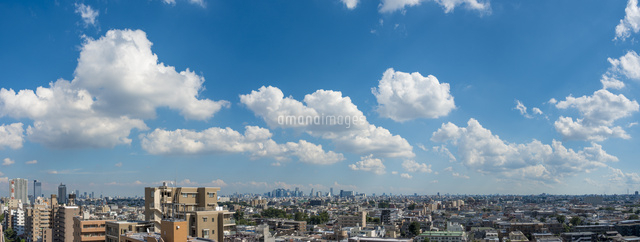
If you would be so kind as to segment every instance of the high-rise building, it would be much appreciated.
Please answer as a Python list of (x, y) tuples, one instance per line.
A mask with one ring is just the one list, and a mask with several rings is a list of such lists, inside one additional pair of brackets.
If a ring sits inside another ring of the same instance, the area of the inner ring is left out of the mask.
[(11, 179), (10, 185), (11, 197), (13, 199), (17, 199), (21, 201), (21, 203), (29, 203), (28, 196), (28, 182), (26, 179), (18, 178), (14, 178), (16, 179)]
[(54, 213), (55, 215), (53, 226), (53, 241), (60, 242), (73, 242), (74, 238), (74, 226), (73, 218), (80, 215), (80, 208), (77, 206), (59, 206)]
[(37, 198), (42, 196), (41, 186), (41, 182), (37, 181), (39, 180), (34, 180), (33, 191), (33, 195), (31, 203), (34, 204), (37, 199)]
[(58, 187), (58, 197), (57, 197), (59, 205), (60, 204), (66, 204), (67, 202), (68, 197), (67, 196), (67, 192), (66, 185), (65, 185), (61, 183)]
[(334, 196), (333, 187), (330, 188), (330, 192), (329, 196), (332, 196), (330, 197)]
[(27, 235), (29, 241), (41, 241), (45, 235), (44, 233), (46, 229), (50, 229), (53, 227), (52, 208), (47, 206), (46, 204), (35, 204), (31, 207), (26, 209), (25, 232)]
[(145, 221), (154, 221), (154, 230), (158, 232), (164, 219), (171, 219), (186, 220), (189, 226), (188, 235), (193, 237), (210, 238), (219, 241), (224, 241), (224, 235), (230, 233), (236, 225), (232, 218), (233, 213), (223, 209), (217, 206), (217, 194), (221, 188), (215, 187), (167, 187), (166, 183), (159, 187), (145, 187)]

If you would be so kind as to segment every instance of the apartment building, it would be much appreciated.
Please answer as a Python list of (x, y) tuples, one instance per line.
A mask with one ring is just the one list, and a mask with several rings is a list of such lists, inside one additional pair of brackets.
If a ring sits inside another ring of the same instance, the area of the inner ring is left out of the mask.
[(104, 242), (106, 238), (105, 234), (107, 221), (114, 221), (112, 220), (86, 220), (79, 217), (73, 217), (73, 242)]
[(367, 212), (365, 211), (361, 211), (363, 212), (359, 212), (355, 215), (343, 215), (338, 217), (337, 222), (338, 226), (343, 227), (341, 228), (348, 227), (366, 227), (366, 220)]
[(422, 233), (416, 237), (416, 241), (423, 241), (424, 239), (428, 239), (432, 242), (465, 242), (467, 241), (467, 237), (465, 232), (451, 231), (428, 231)]
[(161, 221), (161, 227), (160, 232), (153, 232), (137, 233), (129, 232), (120, 236), (120, 241), (125, 242), (215, 242), (211, 239), (198, 238), (190, 237), (188, 234), (188, 222), (183, 220), (168, 219)]
[(80, 215), (80, 208), (77, 206), (59, 206), (54, 208), (54, 212), (55, 216), (53, 225), (53, 241), (60, 242), (74, 242), (74, 229), (73, 227), (74, 223), (73, 218)]
[(135, 233), (154, 232), (154, 226), (153, 222), (149, 221), (106, 221), (105, 226), (105, 242), (120, 242), (120, 235), (132, 232)]
[(222, 242), (225, 233), (229, 234), (235, 226), (235, 222), (232, 218), (233, 213), (223, 209), (217, 206), (217, 195), (221, 188), (214, 187), (168, 187), (166, 183), (159, 187), (149, 187), (145, 188), (145, 220), (150, 221), (154, 223), (154, 231), (159, 231), (163, 219), (173, 218), (185, 220), (189, 226), (188, 232), (191, 237), (212, 238)]
[(53, 216), (52, 209), (45, 204), (34, 204), (33, 207), (26, 209), (25, 228), (25, 233), (29, 241), (38, 241), (44, 238), (45, 229), (51, 229), (53, 226)]

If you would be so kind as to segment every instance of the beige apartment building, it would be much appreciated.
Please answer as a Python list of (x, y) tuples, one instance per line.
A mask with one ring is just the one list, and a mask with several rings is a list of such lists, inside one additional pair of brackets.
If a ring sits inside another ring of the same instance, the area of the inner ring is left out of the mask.
[(80, 208), (77, 206), (59, 206), (54, 208), (54, 212), (55, 216), (53, 226), (53, 241), (58, 242), (74, 242), (74, 235), (73, 237), (74, 230), (74, 223), (73, 218), (80, 215)]
[(355, 215), (343, 215), (338, 217), (337, 222), (338, 226), (343, 227), (341, 228), (350, 227), (366, 227), (366, 220), (367, 212), (365, 211), (361, 211), (363, 212), (359, 212)]
[(105, 234), (106, 228), (106, 222), (111, 220), (86, 220), (79, 217), (73, 217), (73, 242), (104, 242), (106, 237)]
[(106, 235), (105, 242), (120, 242), (120, 235), (128, 233), (137, 233), (154, 232), (154, 226), (153, 222), (147, 221), (107, 221), (105, 224), (106, 229), (105, 234)]
[(171, 218), (176, 219), (183, 219), (189, 224), (187, 232), (193, 237), (207, 238), (223, 241), (225, 230), (227, 233), (234, 228), (236, 222), (232, 220), (233, 213), (222, 209), (217, 206), (217, 195), (221, 188), (213, 187), (167, 187), (166, 183), (159, 187), (149, 187), (145, 188), (145, 221), (153, 221), (155, 231), (159, 231), (162, 220)]
[(51, 229), (53, 225), (53, 213), (52, 209), (45, 204), (35, 204), (31, 207), (26, 209), (25, 220), (25, 233), (28, 239), (29, 237), (31, 241), (38, 241), (43, 238), (46, 229)]

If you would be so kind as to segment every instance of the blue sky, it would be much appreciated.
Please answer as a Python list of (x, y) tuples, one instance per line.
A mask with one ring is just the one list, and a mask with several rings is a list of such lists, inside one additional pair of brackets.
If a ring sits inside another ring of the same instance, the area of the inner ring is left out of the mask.
[[(265, 192), (279, 187), (327, 192), (330, 187), (367, 193), (538, 194), (609, 194), (640, 190), (638, 170), (638, 88), (640, 84), (640, 57), (637, 53), (640, 19), (637, 1), (500, 1), (496, 0), (268, 1), (161, 1), (60, 1), (0, 2), (0, 67), (0, 160), (0, 195), (8, 196), (8, 179), (17, 177), (42, 180), (45, 194), (53, 193), (61, 181), (71, 189), (107, 195), (142, 195), (142, 188), (170, 180), (184, 186), (222, 186), (222, 192)], [(280, 117), (328, 117), (357, 117), (361, 121), (352, 125), (277, 122)]]

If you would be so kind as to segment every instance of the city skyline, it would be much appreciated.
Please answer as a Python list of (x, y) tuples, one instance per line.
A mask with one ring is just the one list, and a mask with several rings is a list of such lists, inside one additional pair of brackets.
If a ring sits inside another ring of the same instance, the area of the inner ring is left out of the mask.
[(95, 196), (142, 196), (145, 187), (156, 187), (171, 180), (184, 187), (221, 187), (220, 194), (262, 193), (279, 188), (306, 191), (354, 191), (370, 194), (437, 194), (623, 194), (640, 190), (638, 125), (640, 70), (637, 39), (640, 23), (638, 0), (602, 2), (541, 2), (482, 0), (409, 1), (405, 0), (360, 1), (356, 0), (277, 2), (227, 1), (70, 1), (0, 2), (0, 30), (5, 38), (0, 39), (2, 74), (0, 84), (0, 196), (9, 196), (10, 179), (27, 178), (31, 195), (35, 179), (39, 181), (43, 195), (58, 194), (58, 185), (65, 184), (68, 191), (95, 192)]

